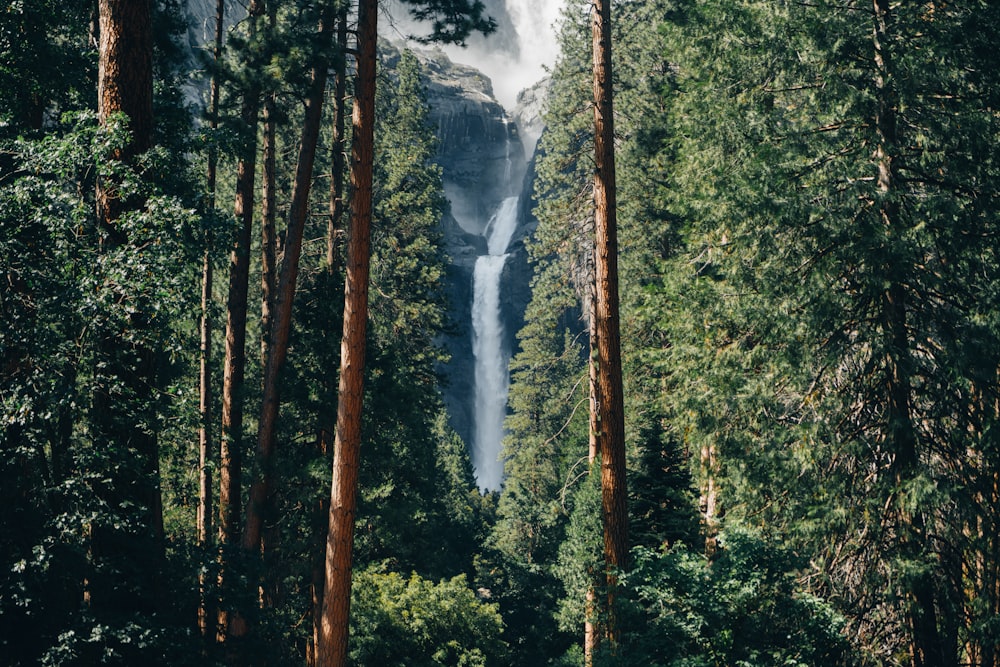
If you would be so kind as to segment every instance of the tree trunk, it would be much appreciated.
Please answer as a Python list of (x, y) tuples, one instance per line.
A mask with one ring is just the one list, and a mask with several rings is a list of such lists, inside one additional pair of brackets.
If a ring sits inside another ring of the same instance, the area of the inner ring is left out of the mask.
[[(206, 231), (203, 262), (201, 316), (201, 331), (199, 401), (200, 424), (199, 433), (199, 501), (197, 519), (197, 537), (199, 545), (204, 551), (211, 542), (212, 516), (211, 443), (211, 361), (212, 323), (210, 315), (213, 286), (212, 245), (212, 234)], [(205, 574), (201, 572), (199, 576), (199, 596), (198, 623), (201, 634), (208, 641), (214, 640), (214, 633), (209, 632), (211, 614), (207, 597)], [(207, 198), (206, 207), (210, 212), (215, 210), (218, 152), (213, 139), (209, 146), (206, 185)], [(214, 61), (218, 63), (222, 50), (225, 6), (224, 0), (218, 0), (216, 7), (215, 42), (213, 52)], [(213, 75), (210, 88), (209, 125), (214, 134), (218, 127), (218, 113), (220, 90), (218, 77)]]
[(354, 102), (351, 182), (353, 190), (346, 273), (344, 316), (336, 432), (326, 553), (325, 582), (318, 663), (319, 667), (343, 667), (347, 664), (354, 522), (360, 449), (370, 258), (370, 230), (372, 205), (378, 0), (359, 0), (357, 71)]
[[(276, 189), (276, 97), (274, 92), (268, 92), (265, 98), (262, 158), (262, 180), (261, 240), (262, 252), (261, 285), (262, 300), (261, 323), (261, 368), (267, 368), (271, 351), (271, 337), (275, 307), (276, 278), (277, 274)], [(270, 8), (272, 28), (276, 19), (274, 2)]]
[[(277, 227), (277, 126), (277, 93), (270, 89), (264, 96), (262, 167), (261, 245), (262, 249), (261, 272), (261, 368), (266, 370), (272, 351), (272, 340), (277, 293), (277, 256), (280, 251)], [(265, 516), (260, 538), (259, 553), (261, 558), (266, 559), (269, 552), (273, 552), (278, 540), (279, 529), (276, 521), (268, 521)], [(263, 582), (261, 601), (264, 607), (274, 607), (282, 594), (281, 580), (272, 578)], [(271, 2), (268, 6), (268, 21), (271, 31), (277, 30), (277, 3)], [(277, 502), (269, 496), (265, 514), (272, 511)], [(263, 560), (260, 570), (266, 573), (271, 565)]]
[[(919, 459), (917, 438), (912, 413), (913, 392), (909, 358), (911, 345), (908, 331), (906, 289), (897, 272), (899, 267), (894, 263), (886, 268), (888, 286), (883, 296), (883, 326), (891, 341), (886, 360), (887, 436), (892, 455), (893, 479), (897, 494), (918, 473)], [(895, 90), (890, 28), (893, 20), (890, 0), (873, 0), (874, 10), (873, 38), (877, 103), (875, 124), (877, 140), (875, 155), (877, 171), (876, 181), (879, 192), (878, 211), (888, 237), (902, 226), (900, 206), (894, 196), (898, 181), (899, 165), (896, 160), (898, 99)], [(910, 654), (913, 667), (953, 667), (957, 661), (943, 644), (938, 625), (933, 581), (926, 572), (908, 576), (904, 614), (910, 635)], [(899, 549), (905, 559), (921, 559), (929, 549), (924, 514), (907, 510), (903, 501), (899, 509)]]
[(625, 437), (619, 321), (615, 161), (613, 107), (611, 26), (610, 0), (595, 0), (592, 14), (594, 95), (595, 164), (594, 187), (595, 215), (595, 327), (597, 342), (598, 427), (598, 447), (601, 457), (602, 509), (607, 583), (607, 608), (601, 619), (606, 623), (603, 634), (613, 649), (618, 637), (615, 609), (617, 581), (616, 571), (627, 566), (627, 517), (625, 463)]
[[(197, 538), (199, 547), (206, 550), (210, 543), (212, 502), (212, 486), (210, 466), (211, 456), (211, 371), (210, 367), (212, 326), (210, 317), (213, 277), (210, 247), (211, 243), (211, 235), (207, 233), (203, 264), (200, 339), (199, 399), (199, 498), (197, 512)], [(202, 636), (208, 638), (209, 634), (209, 616), (205, 577), (203, 571), (199, 576), (199, 594), (198, 625)]]
[[(218, 535), (223, 559), (220, 565), (219, 587), (223, 599), (218, 618), (220, 641), (228, 635), (239, 636), (241, 629), (229, 627), (231, 622), (227, 560), (226, 550), (239, 542), (242, 487), (242, 443), (246, 349), (246, 333), (251, 242), (255, 187), (258, 119), (260, 91), (253, 87), (244, 92), (241, 108), (241, 121), (247, 134), (238, 163), (234, 215), (240, 224), (230, 257), (230, 262), (222, 401), (220, 460), (219, 525)], [(264, 9), (263, 2), (252, 1), (249, 8), (249, 31), (256, 32), (257, 22)]]
[[(143, 340), (143, 330), (150, 326), (145, 312), (135, 312), (130, 318), (128, 332), (109, 331), (102, 333), (98, 351), (106, 363), (96, 375), (93, 407), (94, 435), (112, 452), (118, 466), (111, 474), (113, 483), (105, 498), (112, 510), (128, 514), (137, 506), (141, 521), (135, 528), (122, 528), (131, 522), (127, 520), (92, 526), (91, 554), (99, 561), (112, 558), (119, 562), (147, 562), (147, 568), (129, 568), (114, 576), (99, 575), (88, 582), (87, 592), (93, 607), (115, 613), (152, 613), (158, 605), (157, 585), (163, 551), (163, 528), (159, 476), (158, 446), (153, 403), (156, 398), (156, 353)], [(131, 167), (137, 157), (151, 147), (153, 127), (152, 8), (150, 0), (101, 0), (98, 5), (99, 21), (98, 118), (105, 125), (115, 114), (125, 114), (131, 135), (129, 142), (108, 157)], [(104, 233), (102, 248), (109, 251), (130, 242), (116, 224), (125, 212), (143, 209), (145, 201), (121, 198), (115, 177), (99, 178), (96, 193), (98, 222)], [(127, 297), (119, 293), (114, 300), (120, 302)]]
[[(271, 498), (273, 483), (273, 460), (276, 424), (279, 408), (279, 381), (287, 356), (293, 302), (317, 145), (320, 131), (328, 65), (324, 48), (312, 69), (310, 89), (305, 102), (305, 111), (295, 178), (293, 184), (289, 217), (277, 287), (274, 318), (271, 330), (271, 348), (264, 374), (263, 396), (255, 457), (255, 477), (250, 488), (242, 546), (248, 551), (256, 551), (260, 549), (264, 520)], [(324, 7), (318, 30), (320, 44), (328, 45), (333, 33), (335, 2), (329, 1)]]
[[(124, 148), (113, 153), (110, 158), (130, 165), (137, 156), (151, 149), (153, 136), (152, 21), (152, 0), (99, 0), (98, 119), (105, 125), (113, 114), (125, 114), (131, 136), (130, 141)], [(127, 208), (138, 208), (139, 203), (121, 201), (115, 185), (99, 178), (97, 189), (97, 207), (99, 220), (114, 242), (119, 244), (125, 241), (113, 224)]]
[[(589, 385), (590, 401), (588, 454), (589, 474), (594, 474), (595, 464), (600, 455), (599, 442), (599, 408), (601, 401), (599, 394), (598, 377), (599, 361), (597, 341), (596, 320), (595, 279), (592, 262), (588, 262), (591, 275), (588, 283), (590, 288), (589, 323)], [(584, 667), (592, 667), (599, 640), (599, 624), (597, 620), (598, 607), (596, 603), (597, 597), (596, 592), (601, 586), (601, 582), (597, 578), (598, 573), (589, 570), (588, 577), (590, 584), (585, 594), (584, 643)]]
[(331, 173), (326, 265), (327, 272), (332, 275), (336, 273), (336, 265), (343, 207), (345, 155), (344, 149), (346, 89), (347, 18), (347, 6), (345, 2), (338, 14), (337, 41), (341, 58), (336, 67), (333, 92), (335, 108), (331, 144)]
[[(331, 286), (336, 277), (344, 203), (345, 133), (347, 26), (347, 3), (343, 3), (337, 15), (337, 40), (340, 57), (334, 72), (333, 101), (335, 106), (331, 143), (331, 171), (326, 262), (327, 284)], [(323, 613), (323, 599), (325, 583), (325, 570), (324, 566), (326, 539), (319, 542), (312, 571), (311, 594), (313, 629), (311, 641), (307, 653), (307, 666), (313, 667), (317, 666)], [(320, 413), (317, 434), (317, 443), (320, 454), (325, 458), (332, 452), (336, 422), (336, 398), (334, 380), (337, 374), (335, 368), (329, 368), (323, 387), (328, 393)], [(321, 521), (329, 516), (329, 496), (320, 501), (318, 510)]]

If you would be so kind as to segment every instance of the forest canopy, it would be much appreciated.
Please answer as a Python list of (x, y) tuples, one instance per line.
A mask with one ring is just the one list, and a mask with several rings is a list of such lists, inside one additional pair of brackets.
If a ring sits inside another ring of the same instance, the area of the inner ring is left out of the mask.
[[(1000, 6), (978, 0), (930, 1), (641, 0), (609, 2), (607, 37), (595, 31), (590, 2), (566, 1), (559, 29), (560, 54), (541, 90), (544, 128), (522, 191), (532, 286), (511, 360), (501, 490), (483, 493), (445, 402), (454, 294), (440, 125), (431, 122), (431, 63), (404, 46), (381, 39), (379, 2), (275, 0), (212, 4), (205, 43), (190, 50), (188, 5), (180, 0), (38, 0), (0, 4), (0, 656), (11, 665), (551, 665), (1000, 667), (1000, 172), (997, 149), (1000, 127)], [(627, 553), (609, 569), (607, 481), (595, 443), (608, 427), (592, 375), (607, 369), (597, 335), (600, 206), (595, 204), (595, 50), (614, 45), (607, 76), (616, 190), (617, 264)], [(490, 2), (429, 0), (404, 3), (434, 41), (457, 42), (498, 28)], [(347, 599), (323, 599), (329, 588), (335, 525), (348, 526)], [(333, 607), (345, 611), (336, 664), (326, 643)], [(354, 481), (337, 496), (340, 457), (354, 448)]]

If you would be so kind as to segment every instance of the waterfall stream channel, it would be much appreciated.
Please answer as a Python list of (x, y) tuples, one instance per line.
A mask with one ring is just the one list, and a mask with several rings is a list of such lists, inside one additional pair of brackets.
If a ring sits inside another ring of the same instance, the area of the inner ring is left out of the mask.
[(500, 298), (503, 269), (508, 256), (507, 250), (517, 226), (519, 196), (510, 196), (504, 200), (488, 222), (484, 234), (487, 241), (488, 254), (477, 257), (474, 269), (472, 318), (473, 330), (473, 350), (475, 361), (475, 420), (474, 439), (471, 453), (478, 483), (482, 490), (498, 490), (503, 481), (503, 464), (500, 459), (509, 384), (508, 364), (511, 352), (506, 348)]

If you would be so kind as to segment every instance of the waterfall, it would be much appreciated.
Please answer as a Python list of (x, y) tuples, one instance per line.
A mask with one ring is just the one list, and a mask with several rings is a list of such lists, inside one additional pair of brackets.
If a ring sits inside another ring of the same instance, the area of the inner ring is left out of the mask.
[(555, 38), (556, 32), (555, 27), (560, 18), (565, 0), (541, 2), (537, 0), (503, 0), (506, 8), (511, 17), (517, 35), (520, 50), (519, 59), (521, 65), (533, 68), (532, 73), (536, 80), (541, 77), (543, 70), (542, 65), (550, 65), (555, 62), (559, 49), (559, 41)]
[(472, 460), (480, 490), (498, 490), (503, 481), (503, 464), (500, 457), (509, 384), (508, 367), (510, 353), (505, 344), (500, 299), (500, 283), (509, 244), (516, 229), (519, 197), (512, 196), (505, 199), (491, 218), (484, 233), (487, 241), (488, 254), (478, 257), (474, 268), (472, 317), (473, 325), (473, 351), (475, 362), (475, 426), (472, 450)]

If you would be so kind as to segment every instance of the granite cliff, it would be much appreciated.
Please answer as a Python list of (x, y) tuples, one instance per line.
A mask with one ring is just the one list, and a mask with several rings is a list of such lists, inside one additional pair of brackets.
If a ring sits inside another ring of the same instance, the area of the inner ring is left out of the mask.
[[(497, 100), (490, 79), (476, 68), (455, 63), (441, 49), (414, 49), (422, 67), (430, 110), (430, 120), (439, 142), (437, 159), (443, 170), (444, 190), (450, 205), (441, 222), (449, 260), (448, 295), (454, 329), (444, 339), (452, 359), (441, 371), (446, 380), (445, 399), (452, 425), (467, 444), (471, 442), (474, 423), (474, 366), (471, 323), (473, 270), (477, 257), (487, 252), (483, 234), (491, 216), (508, 196), (531, 192), (528, 158), (541, 131), (539, 102), (545, 90), (536, 86), (518, 98), (518, 109), (505, 110)], [(516, 335), (523, 322), (523, 314), (530, 295), (529, 282), (530, 272), (524, 241), (533, 228), (531, 196), (521, 196), (518, 222), (501, 279), (501, 306), (505, 342), (510, 353), (516, 349)], [(188, 41), (192, 59), (211, 42), (214, 28), (215, 0), (185, 0), (189, 22)], [(518, 45), (504, 0), (488, 0), (488, 10), (498, 20), (499, 33), (478, 46), (500, 58), (511, 57)], [(247, 15), (244, 4), (227, 1), (226, 23), (230, 26)], [(399, 56), (400, 44), (381, 44), (383, 66), (392, 67)], [(189, 98), (196, 105), (202, 102), (208, 84), (203, 80), (190, 83)]]
[(522, 195), (518, 222), (501, 279), (501, 305), (504, 335), (508, 351), (516, 351), (516, 335), (523, 323), (523, 314), (530, 295), (530, 271), (524, 241), (533, 229), (530, 200), (530, 171), (527, 157), (536, 137), (531, 137), (527, 151), (514, 115), (520, 113), (521, 123), (530, 120), (533, 132), (540, 127), (534, 109), (508, 112), (495, 100), (490, 79), (474, 68), (452, 62), (441, 50), (416, 50), (426, 81), (430, 120), (439, 140), (438, 159), (443, 171), (444, 189), (450, 205), (442, 222), (450, 264), (448, 293), (455, 330), (446, 341), (452, 360), (442, 371), (447, 380), (445, 398), (451, 424), (466, 443), (470, 443), (474, 424), (474, 367), (471, 324), (473, 270), (477, 257), (485, 253), (485, 241), (482, 235), (491, 216), (508, 196)]

